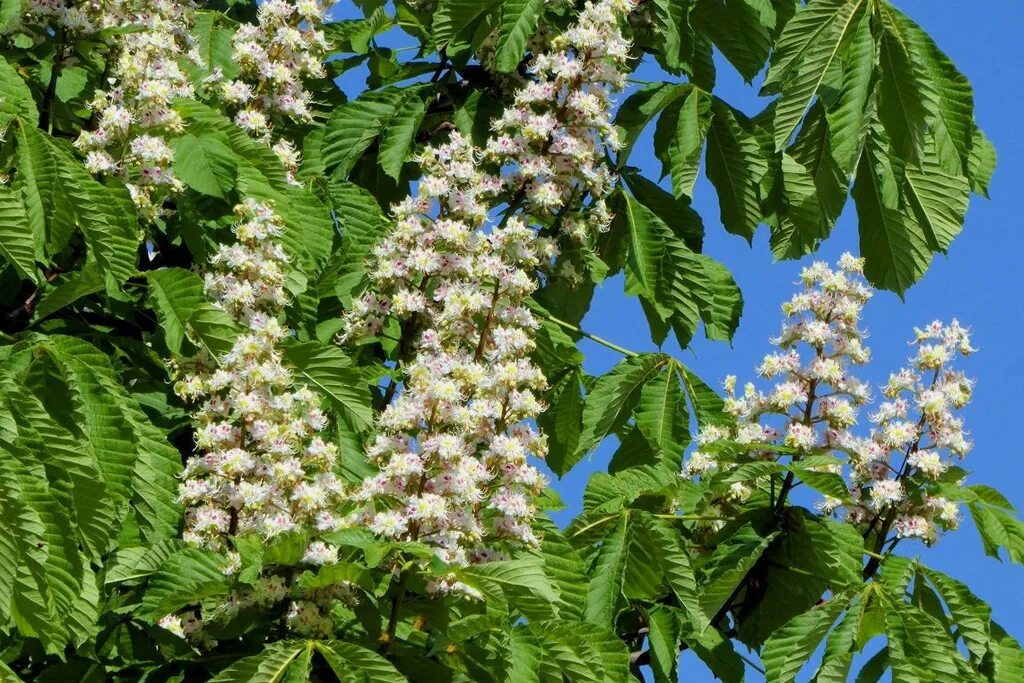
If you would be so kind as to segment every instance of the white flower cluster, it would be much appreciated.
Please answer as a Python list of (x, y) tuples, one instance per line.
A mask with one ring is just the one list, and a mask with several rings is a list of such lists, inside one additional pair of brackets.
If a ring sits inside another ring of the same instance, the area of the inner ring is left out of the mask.
[[(858, 414), (869, 400), (869, 387), (851, 374), (852, 366), (863, 365), (871, 358), (857, 321), (873, 290), (861, 278), (863, 261), (845, 253), (836, 271), (820, 261), (802, 271), (803, 290), (782, 306), (786, 319), (779, 337), (771, 340), (780, 350), (766, 356), (758, 371), (763, 378), (778, 380), (769, 392), (761, 392), (751, 383), (737, 396), (734, 376), (726, 379), (726, 409), (735, 419), (735, 425), (706, 427), (698, 437), (699, 449), (691, 454), (683, 469), (686, 476), (702, 476), (736, 467), (744, 458), (735, 458), (737, 448), (749, 458), (774, 459), (790, 454), (794, 463), (805, 460), (810, 468), (848, 475), (850, 498), (845, 501), (827, 496), (818, 506), (829, 514), (844, 506), (846, 519), (866, 531), (895, 532), (898, 537), (918, 537), (932, 544), (940, 531), (957, 527), (958, 506), (947, 498), (929, 495), (929, 484), (937, 481), (949, 468), (952, 457), (963, 457), (970, 448), (960, 419), (953, 414), (970, 400), (972, 382), (949, 366), (956, 356), (972, 353), (967, 331), (954, 320), (948, 327), (937, 321), (916, 333), (917, 352), (911, 367), (892, 375), (882, 392), (886, 399), (869, 418), (874, 426), (867, 437), (858, 437), (851, 431), (858, 423)], [(730, 487), (729, 499), (744, 501), (754, 490), (744, 482)]]
[[(258, 6), (258, 23), (240, 25), (233, 37), (233, 58), (240, 68), (239, 77), (227, 80), (219, 70), (206, 79), (212, 84), (219, 99), (234, 112), (234, 122), (258, 140), (270, 141), (275, 116), (285, 116), (300, 122), (311, 122), (310, 95), (303, 87), (302, 78), (326, 78), (326, 73), (322, 61), (329, 47), (322, 29), (331, 0), (268, 0)], [(276, 142), (273, 149), (288, 172), (293, 174), (299, 166), (299, 155), (291, 142), (283, 139)]]
[[(174, 389), (184, 399), (204, 401), (194, 416), (197, 427), (196, 442), (201, 454), (191, 457), (185, 468), (179, 496), (187, 507), (185, 539), (190, 542), (216, 550), (230, 548), (229, 537), (255, 533), (268, 540), (290, 531), (331, 531), (341, 524), (335, 514), (344, 488), (333, 472), (338, 449), (317, 435), (328, 425), (316, 397), (306, 386), (295, 386), (293, 372), (283, 364), (280, 343), (290, 333), (278, 320), (287, 299), (283, 288), (287, 258), (277, 240), (282, 224), (270, 206), (249, 200), (235, 209), (240, 219), (234, 228), (239, 243), (221, 246), (211, 258), (212, 271), (206, 277), (206, 291), (216, 304), (230, 314), (244, 330), (216, 365), (201, 360), (182, 374)], [(308, 564), (322, 564), (330, 559), (332, 550), (313, 545), (308, 554)]]
[(115, 175), (125, 182), (143, 218), (151, 219), (158, 215), (165, 195), (181, 191), (182, 185), (172, 171), (174, 155), (166, 136), (182, 132), (184, 126), (180, 115), (170, 107), (173, 99), (193, 96), (193, 89), (188, 75), (180, 66), (186, 60), (199, 61), (188, 32), (192, 9), (191, 4), (168, 0), (146, 0), (146, 2), (99, 2), (94, 4), (99, 28), (139, 24), (144, 30), (130, 31), (113, 37), (109, 73), (110, 88), (105, 91), (98, 90), (90, 104), (94, 112), (95, 129), (82, 131), (74, 145), (86, 154), (86, 166), (91, 173)]
[[(494, 124), (495, 134), (483, 151), (455, 132), (447, 143), (426, 149), (419, 159), (423, 172), (417, 195), (393, 207), (397, 225), (375, 249), (368, 292), (357, 300), (347, 326), (347, 338), (380, 333), (389, 317), (397, 319), (414, 344), (412, 361), (404, 368), (404, 389), (379, 419), (379, 432), (367, 455), (381, 471), (361, 484), (352, 496), (365, 505), (355, 519), (387, 538), (419, 540), (433, 545), (441, 558), (456, 565), (501, 558), (508, 548), (537, 543), (532, 527), (535, 497), (544, 488), (544, 478), (527, 460), (546, 453), (546, 439), (531, 426), (544, 407), (538, 398), (547, 381), (529, 358), (538, 324), (525, 302), (538, 285), (534, 273), (550, 266), (558, 251), (553, 240), (541, 237), (517, 215), (558, 216), (564, 232), (583, 242), (610, 221), (603, 199), (613, 183), (602, 163), (603, 148), (616, 140), (610, 117), (610, 90), (621, 85), (628, 45), (619, 31), (618, 21), (633, 5), (625, 0), (603, 0), (586, 4), (578, 23), (555, 41), (558, 52), (536, 57), (532, 80), (516, 94), (515, 103)], [(507, 204), (504, 218), (490, 230), (483, 227), (502, 202)], [(444, 577), (431, 585), (438, 593), (462, 589)]]

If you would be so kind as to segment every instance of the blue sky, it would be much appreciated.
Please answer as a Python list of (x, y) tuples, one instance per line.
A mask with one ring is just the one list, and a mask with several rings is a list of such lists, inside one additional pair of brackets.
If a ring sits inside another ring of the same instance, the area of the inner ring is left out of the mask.
[[(923, 281), (913, 287), (902, 302), (895, 294), (879, 292), (864, 312), (874, 359), (863, 378), (877, 384), (905, 362), (913, 326), (955, 317), (973, 329), (978, 352), (964, 366), (977, 380), (974, 402), (965, 410), (965, 420), (977, 447), (963, 465), (972, 472), (970, 482), (994, 485), (1024, 510), (1024, 472), (1018, 427), (1024, 426), (1024, 323), (1023, 234), (1018, 228), (1018, 217), (1024, 207), (1024, 150), (1020, 108), (1024, 101), (1024, 50), (1019, 27), (1024, 26), (1024, 3), (1016, 0), (972, 0), (969, 4), (947, 0), (895, 0), (895, 4), (923, 26), (973, 83), (978, 121), (999, 151), (999, 163), (991, 189), (991, 199), (973, 198), (963, 233), (954, 242), (948, 257), (938, 256)], [(857, 224), (851, 201), (829, 240), (815, 257), (799, 262), (772, 263), (766, 227), (757, 232), (753, 246), (721, 229), (714, 191), (703, 177), (696, 187), (694, 205), (708, 228), (704, 252), (727, 265), (738, 281), (746, 301), (743, 319), (732, 345), (699, 339), (685, 352), (670, 343), (664, 347), (711, 384), (730, 374), (753, 379), (753, 368), (769, 349), (767, 337), (776, 334), (780, 323), (779, 304), (789, 296), (800, 268), (812, 259), (834, 260), (845, 250), (857, 251)], [(899, 549), (969, 584), (978, 595), (993, 605), (995, 619), (1020, 640), (1024, 638), (1024, 568), (986, 557), (969, 519), (962, 529), (943, 538), (934, 549), (908, 542)], [(583, 324), (586, 330), (636, 351), (655, 350), (637, 300), (623, 296), (621, 276), (603, 283)], [(605, 468), (615, 445), (607, 443), (555, 485), (571, 508), (557, 517), (564, 522), (577, 508), (588, 476)], [(720, 63), (717, 95), (751, 115), (765, 105), (728, 65)], [(583, 341), (587, 371), (597, 374), (607, 371), (621, 357), (603, 347)], [(649, 132), (629, 160), (651, 178), (659, 176), (660, 164), (651, 153)], [(684, 655), (680, 680), (705, 681), (702, 665)], [(350, 95), (359, 92), (362, 82), (354, 73), (341, 82)], [(353, 16), (352, 8), (341, 3), (337, 17)], [(658, 79), (658, 74), (644, 70), (639, 77)]]

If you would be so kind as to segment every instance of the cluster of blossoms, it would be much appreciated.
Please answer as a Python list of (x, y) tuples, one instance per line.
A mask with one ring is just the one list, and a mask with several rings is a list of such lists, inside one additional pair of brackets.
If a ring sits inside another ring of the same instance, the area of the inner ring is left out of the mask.
[(94, 3), (102, 11), (100, 29), (109, 26), (140, 25), (146, 30), (127, 32), (116, 37), (109, 77), (110, 88), (105, 91), (98, 90), (91, 103), (96, 123), (94, 130), (83, 130), (74, 145), (86, 153), (86, 165), (91, 173), (115, 175), (125, 182), (143, 218), (151, 219), (159, 213), (164, 196), (179, 191), (183, 187), (172, 171), (174, 155), (166, 137), (183, 131), (183, 122), (179, 114), (170, 107), (173, 99), (193, 96), (193, 89), (188, 74), (180, 67), (183, 61), (199, 62), (199, 56), (187, 31), (191, 9), (190, 4), (167, 0), (150, 0), (140, 3)]
[[(392, 207), (397, 225), (374, 250), (369, 291), (357, 301), (346, 325), (348, 339), (379, 333), (389, 317), (400, 322), (405, 336), (413, 340), (412, 359), (404, 369), (404, 389), (379, 419), (379, 432), (367, 456), (380, 466), (380, 473), (365, 480), (352, 495), (364, 505), (354, 518), (387, 538), (427, 541), (446, 562), (461, 564), (493, 560), (514, 546), (535, 544), (533, 501), (546, 482), (528, 458), (545, 456), (546, 440), (530, 425), (544, 408), (536, 396), (547, 387), (545, 378), (529, 358), (538, 324), (525, 302), (537, 286), (536, 272), (548, 269), (559, 251), (553, 240), (539, 236), (516, 212), (537, 217), (556, 216), (563, 232), (584, 243), (611, 220), (602, 200), (611, 187), (611, 176), (601, 164), (604, 147), (616, 141), (610, 119), (610, 91), (622, 84), (628, 45), (619, 31), (619, 19), (633, 7), (628, 0), (603, 0), (584, 7), (579, 23), (553, 42), (558, 51), (537, 57), (531, 70), (535, 78), (515, 94), (515, 104), (494, 122), (495, 134), (482, 151), (455, 132), (447, 143), (426, 149), (418, 159), (424, 172), (416, 195)], [(435, 591), (465, 590), (446, 577), (431, 584)], [(497, 225), (487, 226), (490, 215), (505, 202), (505, 217)]]
[[(207, 79), (221, 101), (234, 111), (234, 122), (254, 137), (270, 141), (274, 116), (285, 116), (304, 123), (311, 120), (310, 95), (303, 87), (302, 78), (326, 78), (322, 61), (329, 47), (322, 29), (331, 0), (270, 0), (258, 6), (258, 23), (240, 25), (233, 37), (233, 59), (241, 71), (236, 79), (227, 79), (218, 69)], [(273, 147), (289, 174), (294, 173), (299, 165), (298, 153), (290, 141), (281, 139)]]
[(331, 511), (337, 508), (343, 488), (333, 473), (337, 449), (318, 435), (328, 424), (315, 396), (306, 386), (295, 386), (292, 371), (282, 363), (280, 341), (290, 333), (278, 320), (286, 302), (284, 287), (286, 257), (277, 239), (282, 225), (270, 206), (249, 200), (235, 209), (240, 219), (233, 229), (239, 240), (235, 245), (222, 245), (211, 258), (212, 271), (206, 275), (206, 291), (216, 305), (229, 313), (245, 330), (215, 366), (203, 359), (190, 365), (174, 387), (184, 399), (203, 402), (195, 414), (197, 445), (201, 453), (188, 460), (180, 489), (180, 500), (187, 506), (185, 540), (217, 550), (225, 548), (229, 536), (257, 533), (267, 540), (293, 530), (334, 531), (340, 523)]
[[(953, 413), (967, 404), (971, 395), (971, 382), (949, 366), (956, 356), (972, 353), (967, 331), (954, 320), (948, 327), (937, 321), (916, 333), (917, 352), (908, 368), (893, 374), (881, 392), (886, 399), (868, 419), (874, 425), (867, 437), (857, 437), (851, 430), (857, 425), (859, 412), (869, 400), (869, 387), (851, 374), (852, 366), (862, 366), (871, 358), (858, 325), (862, 308), (873, 293), (861, 276), (863, 261), (845, 254), (837, 271), (818, 261), (800, 274), (805, 288), (782, 306), (786, 321), (779, 337), (771, 340), (780, 350), (765, 357), (758, 373), (777, 382), (767, 394), (748, 383), (740, 396), (735, 391), (735, 376), (726, 379), (726, 409), (735, 419), (734, 425), (706, 427), (698, 437), (699, 449), (691, 454), (683, 470), (687, 476), (704, 476), (730, 469), (753, 458), (773, 460), (787, 454), (796, 463), (805, 460), (807, 468), (848, 475), (849, 497), (843, 500), (827, 496), (817, 505), (829, 514), (843, 508), (846, 520), (867, 532), (878, 532), (883, 539), (892, 530), (898, 538), (912, 536), (933, 544), (939, 531), (957, 527), (958, 506), (949, 499), (929, 493), (950, 466), (951, 459), (963, 457), (971, 447), (964, 435), (962, 421)], [(754, 491), (747, 482), (735, 482), (726, 498), (742, 502)]]
[[(280, 343), (290, 332), (278, 321), (287, 301), (284, 285), (287, 259), (277, 239), (283, 226), (271, 206), (249, 200), (235, 208), (239, 219), (234, 228), (238, 243), (221, 246), (210, 259), (211, 271), (206, 276), (206, 292), (215, 304), (229, 314), (244, 330), (216, 366), (203, 356), (182, 368), (174, 391), (188, 401), (203, 401), (194, 416), (197, 427), (196, 443), (200, 452), (187, 462), (179, 489), (179, 499), (186, 507), (185, 541), (214, 550), (230, 552), (224, 572), (232, 575), (239, 567), (231, 538), (253, 534), (266, 541), (294, 531), (312, 536), (337, 529), (342, 521), (336, 516), (345, 488), (334, 473), (337, 449), (318, 435), (328, 424), (315, 396), (306, 386), (296, 386), (291, 370), (283, 364)], [(239, 610), (253, 605), (266, 607), (289, 597), (293, 598), (286, 619), (291, 628), (302, 635), (323, 635), (331, 625), (322, 604), (349, 595), (345, 584), (324, 587), (297, 595), (284, 578), (272, 574), (199, 611), (168, 617), (166, 627), (203, 643), (203, 624), (232, 618)], [(337, 548), (318, 540), (308, 546), (300, 563), (312, 567), (337, 563)]]

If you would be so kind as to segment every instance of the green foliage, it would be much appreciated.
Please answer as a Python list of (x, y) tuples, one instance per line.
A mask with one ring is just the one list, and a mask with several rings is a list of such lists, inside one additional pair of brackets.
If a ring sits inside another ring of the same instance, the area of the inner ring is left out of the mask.
[[(549, 380), (539, 425), (548, 439), (548, 466), (559, 478), (612, 440), (617, 443), (606, 470), (590, 477), (579, 514), (563, 530), (541, 516), (538, 548), (487, 564), (448, 568), (425, 544), (386, 542), (359, 526), (336, 531), (339, 564), (297, 572), (289, 580), (302, 589), (347, 585), (351, 599), (335, 603), (332, 632), (318, 639), (292, 639), (281, 614), (240, 609), (209, 653), (199, 653), (158, 623), (168, 613), (229, 594), (224, 555), (184, 546), (177, 490), (182, 464), (195, 450), (192, 428), (163, 361), (227, 352), (240, 330), (204, 293), (203, 268), (218, 245), (232, 241), (233, 206), (248, 198), (272, 202), (283, 219), (289, 305), (284, 361), (324, 402), (340, 452), (339, 478), (353, 481), (375, 471), (363, 454), (376, 417), (406, 377), (409, 338), (421, 330), (393, 325), (369, 342), (344, 348), (332, 343), (366, 282), (367, 259), (393, 222), (388, 207), (416, 187), (418, 151), (458, 130), (479, 144), (528, 72), (531, 51), (570, 24), (578, 8), (535, 0), (359, 1), (363, 16), (327, 24), (328, 78), (309, 82), (315, 115), (308, 123), (276, 117), (273, 130), (303, 148), (294, 183), (269, 145), (241, 130), (203, 82), (216, 71), (237, 76), (231, 36), (257, 12), (254, 2), (205, 3), (191, 30), (203, 67), (189, 66), (197, 98), (174, 102), (183, 129), (166, 132), (182, 187), (154, 220), (141, 220), (123, 181), (91, 175), (72, 140), (93, 126), (86, 103), (107, 84), (108, 36), (137, 29), (123, 26), (92, 35), (33, 34), (16, 1), (0, 2), (0, 449), (0, 680), (56, 681), (452, 681), (621, 683), (638, 673), (661, 683), (678, 680), (678, 652), (690, 649), (719, 679), (740, 682), (758, 654), (767, 681), (818, 680), (953, 680), (1015, 683), (1024, 669), (1024, 649), (991, 619), (991, 609), (958, 580), (898, 555), (874, 553), (853, 527), (775, 499), (783, 480), (844, 501), (850, 494), (824, 455), (786, 465), (758, 459), (696, 484), (678, 476), (683, 454), (700, 428), (729, 423), (722, 398), (689, 367), (665, 353), (632, 353), (581, 328), (597, 285), (621, 271), (659, 349), (671, 332), (685, 349), (701, 327), (708, 339), (731, 341), (743, 314), (743, 295), (725, 266), (704, 250), (704, 234), (716, 224), (751, 243), (763, 222), (776, 259), (800, 259), (820, 248), (852, 195), (867, 276), (877, 286), (902, 294), (925, 274), (935, 253), (946, 253), (963, 226), (971, 194), (986, 196), (997, 154), (976, 123), (972, 86), (928, 35), (887, 0), (651, 0), (627, 26), (637, 60), (662, 67), (652, 84), (629, 85), (615, 116), (620, 135), (610, 231), (591, 243), (570, 247), (556, 265), (579, 266), (579, 279), (546, 272), (530, 305), (540, 322), (533, 359)], [(1009, 501), (985, 486), (936, 491), (965, 502), (987, 554), (1024, 565), (1024, 527)], [(307, 539), (294, 535), (279, 543), (238, 543), (246, 582), (266, 568), (295, 564)], [(767, 99), (761, 112), (744, 112), (721, 98), (714, 84), (717, 53)], [(584, 337), (624, 355), (600, 377), (584, 371)], [(432, 595), (426, 582), (447, 574), (484, 596), (482, 601)], [(720, 216), (699, 216), (692, 206), (702, 167), (720, 207)], [(348, 101), (332, 80), (359, 66), (367, 74), (365, 90)], [(632, 151), (651, 143), (661, 176), (630, 164)], [(734, 483), (752, 487), (749, 503), (740, 509), (728, 501)], [(531, 216), (544, 235), (558, 232), (557, 219)], [(558, 496), (547, 490), (537, 505), (559, 507)], [(406, 49), (383, 48), (398, 36)]]

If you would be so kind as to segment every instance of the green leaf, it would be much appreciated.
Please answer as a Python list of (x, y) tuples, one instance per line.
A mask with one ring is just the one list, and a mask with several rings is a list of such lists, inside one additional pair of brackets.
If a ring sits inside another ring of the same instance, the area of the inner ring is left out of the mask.
[(137, 250), (141, 235), (138, 228), (136, 208), (124, 186), (112, 183), (104, 185), (95, 180), (71, 154), (58, 147), (50, 145), (57, 159), (57, 169), (65, 196), (71, 200), (76, 224), (83, 234), (89, 252), (98, 264), (109, 291), (115, 291), (136, 272)]
[(946, 171), (938, 159), (928, 149), (922, 156), (918, 164), (909, 164), (905, 171), (905, 190), (919, 223), (925, 232), (931, 250), (945, 253), (955, 237), (962, 228), (969, 201), (970, 188), (966, 177)]
[(701, 623), (701, 611), (699, 599), (700, 590), (689, 553), (684, 542), (682, 534), (667, 521), (646, 514), (642, 519), (649, 529), (664, 570), (665, 580), (681, 606), (688, 622), (695, 625)]
[(411, 88), (408, 96), (397, 106), (393, 115), (388, 119), (381, 138), (378, 160), (381, 167), (387, 175), (399, 182), (402, 169), (412, 152), (416, 134), (427, 111), (427, 105), (422, 96), (422, 89)]
[(324, 27), (324, 31), (328, 39), (342, 52), (352, 52), (358, 54), (364, 54), (368, 51), (370, 43), (376, 35), (384, 32), (393, 26), (395, 22), (387, 13), (383, 7), (378, 7), (367, 18), (337, 21), (328, 23)]
[(501, 4), (501, 16), (498, 37), (495, 47), (495, 65), (500, 72), (510, 72), (516, 69), (523, 58), (529, 40), (536, 32), (544, 4), (544, 0), (504, 0)]
[(678, 471), (681, 465), (683, 452), (690, 440), (689, 421), (685, 399), (678, 375), (674, 367), (667, 367), (641, 388), (638, 404), (634, 412), (636, 423), (641, 433), (660, 454), (660, 463)]
[(539, 619), (557, 617), (559, 597), (543, 569), (544, 565), (538, 556), (529, 556), (511, 560), (478, 564), (456, 572), (466, 584), (479, 588), (488, 597), (493, 594), (493, 588), (497, 587), (506, 600), (525, 617), (531, 619)]
[(789, 683), (795, 680), (798, 673), (808, 661), (839, 616), (847, 607), (849, 601), (836, 596), (793, 618), (771, 636), (765, 643), (761, 658), (764, 664), (768, 683)]
[(849, 679), (850, 670), (856, 645), (856, 636), (864, 606), (864, 600), (859, 600), (850, 607), (847, 613), (828, 637), (823, 651), (821, 664), (813, 679), (814, 683), (846, 683)]
[(370, 391), (364, 370), (352, 366), (352, 362), (339, 348), (314, 341), (291, 345), (284, 351), (284, 360), (296, 369), (296, 380), (308, 383), (311, 388), (325, 397), (351, 428), (358, 432), (367, 429), (373, 422)]
[[(368, 93), (359, 98), (335, 108), (325, 128), (322, 156), (326, 168), (338, 179), (345, 179), (353, 169), (365, 150), (384, 133), (381, 148), (385, 156), (382, 167), (395, 178), (398, 174), (423, 114), (422, 86), (413, 86), (408, 88), (390, 87)], [(385, 154), (385, 140), (388, 148)]]
[(622, 594), (629, 546), (628, 538), (629, 520), (629, 512), (623, 511), (616, 522), (610, 526), (602, 540), (590, 572), (590, 576), (584, 608), (584, 618), (589, 623), (600, 626), (613, 623), (616, 615), (618, 606), (623, 598)]
[(771, 48), (771, 31), (775, 23), (775, 13), (770, 0), (698, 0), (691, 12), (691, 20), (697, 30), (710, 38), (748, 83), (761, 71)]
[(538, 418), (538, 422), (548, 439), (548, 454), (544, 460), (555, 474), (565, 473), (572, 465), (566, 461), (573, 461), (577, 454), (582, 430), (582, 420), (584, 401), (581, 391), (582, 385), (582, 370), (577, 367), (566, 373), (552, 385), (546, 396), (550, 408), (542, 413)]
[(711, 121), (711, 96), (700, 88), (692, 88), (682, 99), (678, 99), (667, 107), (659, 119), (655, 132), (655, 152), (662, 164), (662, 176), (671, 174), (673, 193), (676, 197), (692, 197), (694, 185), (698, 176), (700, 158)]
[(440, 0), (433, 11), (432, 38), (435, 49), (440, 49), (452, 42), (465, 31), (482, 23), (490, 13), (500, 6), (499, 0)]
[(238, 160), (230, 148), (215, 135), (207, 134), (199, 137), (188, 133), (172, 141), (174, 152), (174, 171), (176, 176), (187, 185), (201, 193), (224, 199), (235, 184), (235, 166)]
[(313, 641), (313, 647), (327, 662), (341, 683), (404, 683), (408, 680), (398, 672), (386, 659), (371, 651), (353, 644), (335, 640)]
[(629, 251), (626, 270), (626, 292), (640, 295), (652, 327), (652, 335), (657, 342), (663, 342), (666, 331), (658, 329), (660, 324), (666, 323), (672, 326), (681, 345), (687, 346), (700, 322), (704, 323), (706, 336), (713, 339), (729, 339), (736, 328), (742, 309), (742, 298), (731, 276), (725, 268), (706, 256), (692, 252), (680, 238), (676, 237), (664, 222), (649, 209), (624, 192), (620, 194), (615, 206), (618, 220), (624, 222), (629, 235)]
[(634, 145), (645, 127), (668, 106), (691, 91), (691, 86), (684, 84), (675, 84), (663, 82), (657, 82), (646, 85), (628, 97), (617, 110), (615, 123), (620, 131), (620, 140), (622, 145), (617, 154), (616, 161), (616, 168), (624, 168)]
[(374, 197), (365, 190), (351, 183), (338, 181), (330, 183), (327, 192), (328, 199), (340, 228), (342, 239), (341, 248), (333, 254), (332, 268), (334, 275), (333, 283), (338, 296), (346, 305), (350, 304), (352, 291), (361, 283), (365, 269), (364, 263), (373, 245), (389, 226)]
[(972, 191), (988, 198), (988, 188), (996, 166), (997, 158), (996, 149), (980, 129), (974, 128), (967, 170), (971, 183)]
[(702, 615), (699, 630), (704, 630), (728, 601), (778, 533), (774, 532), (766, 536), (759, 536), (748, 523), (719, 543), (701, 569), (703, 574), (700, 584), (703, 590), (699, 598)]
[(182, 354), (182, 345), (185, 338), (208, 351), (213, 358), (218, 358), (230, 350), (238, 331), (234, 323), (228, 314), (212, 305), (206, 294), (203, 282), (195, 273), (179, 268), (165, 268), (145, 273), (149, 284), (149, 303), (157, 313), (167, 347), (174, 354)]
[(544, 572), (558, 593), (559, 598), (557, 602), (558, 611), (562, 619), (582, 619), (583, 607), (586, 593), (587, 579), (585, 565), (578, 552), (568, 542), (554, 524), (544, 519), (540, 522), (543, 535), (539, 553), (544, 565)]
[(812, 489), (824, 495), (840, 500), (847, 501), (850, 497), (848, 486), (842, 476), (833, 472), (816, 471), (795, 466), (791, 469), (802, 482)]
[(787, 144), (821, 86), (843, 43), (856, 28), (860, 14), (868, 0), (817, 0), (801, 8), (787, 24), (772, 55), (772, 65), (765, 82), (765, 88), (771, 90), (774, 84), (781, 83), (781, 95), (774, 110), (774, 142), (776, 151), (781, 151)]
[(920, 570), (935, 587), (939, 595), (948, 607), (959, 636), (964, 641), (973, 661), (980, 663), (985, 657), (988, 651), (991, 638), (991, 608), (969, 590), (966, 585), (936, 570), (921, 566)]
[(659, 354), (645, 354), (624, 359), (610, 372), (600, 377), (586, 395), (582, 416), (582, 430), (578, 450), (573, 460), (564, 464), (564, 469), (555, 473), (560, 475), (569, 470), (581, 457), (626, 420), (639, 400), (641, 388), (658, 373), (667, 359)]
[(19, 120), (15, 128), (16, 152), (16, 173), (12, 186), (23, 198), (27, 217), (34, 237), (37, 258), (63, 250), (74, 228), (70, 205), (61, 200), (62, 194), (58, 185), (57, 167), (58, 161), (52, 149), (50, 139), (35, 126), (34, 122), (28, 123)]
[(677, 2), (673, 0), (653, 0), (651, 7), (655, 28), (655, 56), (661, 66), (671, 74), (676, 75), (689, 71), (694, 51), (694, 36), (689, 20), (690, 4)]
[(875, 4), (884, 29), (879, 44), (880, 65), (881, 71), (878, 114), (892, 143), (893, 148), (903, 160), (916, 160), (924, 146), (926, 129), (940, 106), (934, 84), (927, 72), (922, 54), (922, 46), (915, 41), (919, 36), (908, 31), (897, 15), (895, 9), (885, 0), (880, 0)]
[(239, 67), (233, 56), (232, 41), (234, 30), (225, 26), (219, 25), (225, 16), (217, 11), (200, 10), (193, 13), (194, 20), (190, 33), (195, 40), (197, 51), (204, 67), (204, 72), (210, 73), (219, 68), (227, 78), (235, 78), (239, 72)]
[(283, 680), (290, 668), (304, 653), (318, 644), (314, 641), (292, 641), (286, 640), (268, 644), (259, 654), (242, 658), (210, 679), (210, 683), (278, 683)]
[[(167, 558), (148, 581), (137, 616), (142, 619), (154, 623), (163, 617), (201, 599), (225, 595), (229, 592), (228, 582), (220, 567), (225, 561), (223, 557), (195, 548), (184, 548)], [(255, 680), (228, 678), (221, 680)]]
[(0, 103), (0, 115), (18, 116), (24, 121), (35, 122), (39, 117), (32, 94), (27, 84), (18, 74), (13, 65), (7, 62), (4, 58), (0, 57), (0, 91), (5, 95)]
[(674, 197), (659, 186), (631, 169), (627, 169), (621, 174), (630, 193), (638, 202), (646, 207), (665, 223), (675, 235), (682, 239), (689, 249), (698, 253), (702, 251), (704, 228), (700, 215), (690, 206), (687, 200)]
[(84, 297), (103, 291), (105, 287), (104, 279), (98, 263), (91, 259), (80, 269), (63, 278), (57, 280), (57, 286), (52, 288), (45, 287), (45, 292), (39, 304), (33, 312), (33, 321), (41, 320)]
[(900, 207), (898, 186), (890, 160), (880, 138), (883, 133), (874, 126), (864, 153), (861, 158), (852, 194), (856, 204), (860, 228), (860, 250), (865, 259), (865, 276), (875, 285), (901, 294), (924, 274), (931, 260), (931, 255), (925, 234), (913, 217)]
[(708, 136), (706, 175), (714, 186), (718, 195), (722, 222), (728, 232), (751, 239), (762, 218), (759, 191), (760, 181), (767, 171), (767, 165), (759, 144), (752, 130), (752, 124), (744, 115), (719, 99), (714, 97), (712, 104), (713, 117)]
[(1020, 564), (1024, 564), (1024, 524), (1010, 513), (995, 507), (979, 502), (973, 502), (968, 505), (972, 518), (982, 540), (983, 546), (987, 555), (999, 558), (999, 548), (1005, 548), (1011, 561)]
[(951, 680), (963, 680), (962, 675), (963, 668), (968, 668), (943, 627), (929, 615), (913, 605), (885, 596), (884, 602), (885, 606), (886, 632), (889, 644), (889, 659), (893, 672), (894, 680), (906, 681), (921, 680), (928, 681)]
[(865, 141), (874, 108), (875, 76), (878, 59), (878, 48), (871, 31), (871, 15), (864, 12), (849, 39), (848, 48), (840, 54), (842, 73), (842, 84), (835, 98), (824, 98), (834, 158), (846, 177), (852, 177)]
[(22, 278), (32, 281), (36, 281), (35, 263), (36, 245), (25, 207), (18, 193), (6, 186), (0, 185), (0, 255), (13, 266)]
[(678, 679), (677, 668), (679, 657), (679, 644), (681, 636), (680, 619), (672, 608), (661, 605), (656, 605), (646, 611), (649, 631), (648, 636), (648, 644), (651, 655), (651, 667), (656, 683), (676, 683)]

